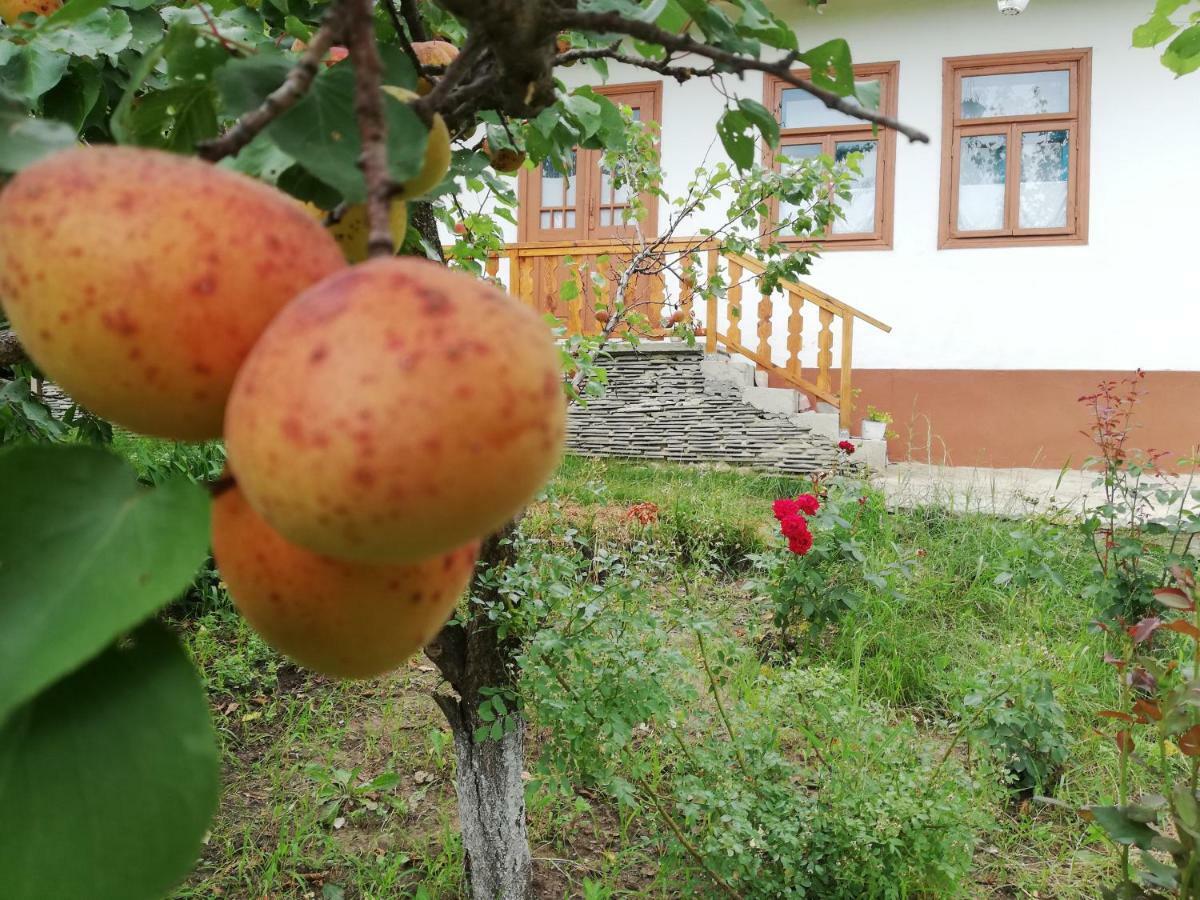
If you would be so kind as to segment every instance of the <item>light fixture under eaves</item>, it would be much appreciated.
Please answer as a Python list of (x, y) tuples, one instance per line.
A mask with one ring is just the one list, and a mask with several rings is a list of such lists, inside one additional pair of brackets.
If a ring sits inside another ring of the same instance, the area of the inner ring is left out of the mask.
[(1028, 5), (1029, 0), (997, 0), (998, 7), (1001, 14), (1006, 15), (1017, 15), (1024, 11)]

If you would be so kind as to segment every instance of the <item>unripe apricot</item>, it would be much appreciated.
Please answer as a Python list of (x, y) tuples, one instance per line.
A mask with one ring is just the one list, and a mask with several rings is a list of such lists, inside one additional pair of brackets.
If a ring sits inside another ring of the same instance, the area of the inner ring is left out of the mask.
[[(369, 231), (365, 204), (353, 204), (347, 208), (338, 221), (328, 226), (329, 232), (336, 240), (348, 262), (357, 263), (367, 260)], [(393, 243), (398, 247), (403, 243), (407, 229), (407, 207), (404, 201), (396, 200), (391, 203), (389, 224)]]
[[(451, 149), (449, 132), (441, 115), (434, 114), (431, 124), (422, 167), (416, 176), (396, 186), (396, 197), (407, 199), (422, 196), (441, 182), (449, 168), (451, 160)], [(401, 102), (409, 103), (416, 99), (418, 95), (411, 91), (398, 87), (385, 85), (381, 89)]]
[(0, 0), (0, 20), (11, 26), (17, 25), (19, 16), (26, 12), (32, 12), (43, 17), (50, 15), (62, 6), (62, 0)]
[(497, 530), (530, 500), (559, 462), (566, 415), (558, 353), (548, 329), (536, 314), (485, 282), (425, 260), (405, 257), (372, 260), (337, 274), (297, 298), (271, 324), (248, 357), (231, 394), (225, 429), (229, 464), (249, 503), (288, 540), (333, 557), (398, 563), (431, 556)]
[(427, 643), (448, 620), (471, 578), (479, 546), (477, 541), (421, 562), (397, 565), (352, 562), (325, 557), (288, 542), (255, 513), (236, 487), (218, 496), (212, 508), (212, 539), (216, 563), (233, 599), (243, 616), (272, 646), (305, 667), (338, 678), (369, 678), (394, 668)]
[(154, 150), (120, 147), (68, 149), (22, 170), (0, 194), (0, 301), (31, 358), (64, 390), (92, 412), (139, 432), (177, 439), (205, 439), (220, 436), (226, 399), (241, 363), (269, 320), (298, 293), (346, 265), (335, 241), (293, 199), (248, 177), (185, 157)]

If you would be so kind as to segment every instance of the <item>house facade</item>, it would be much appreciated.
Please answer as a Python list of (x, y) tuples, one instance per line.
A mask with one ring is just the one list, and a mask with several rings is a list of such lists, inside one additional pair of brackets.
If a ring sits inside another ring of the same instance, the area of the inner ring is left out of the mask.
[[(894, 416), (890, 456), (957, 465), (1059, 467), (1087, 456), (1086, 412), (1077, 399), (1102, 379), (1124, 377), (1139, 367), (1147, 371), (1135, 444), (1184, 453), (1200, 440), (1200, 230), (1194, 222), (1200, 203), (1200, 75), (1178, 79), (1159, 64), (1157, 52), (1131, 48), (1130, 33), (1151, 12), (1152, 0), (1032, 0), (1022, 15), (1001, 15), (994, 0), (830, 0), (816, 11), (800, 0), (782, 0), (773, 7), (794, 26), (803, 47), (841, 36), (850, 43), (859, 81), (878, 84), (881, 107), (931, 136), (927, 144), (872, 130), (770, 77), (747, 76), (734, 92), (759, 99), (780, 118), (783, 156), (861, 154), (863, 172), (839, 221), (826, 235), (807, 281), (820, 291), (893, 326), (890, 333), (863, 327), (854, 332), (853, 359), (857, 411), (873, 404)], [(697, 167), (722, 150), (712, 140), (726, 100), (709, 81), (656, 80), (643, 70), (613, 65), (603, 90), (661, 123), (661, 149), (668, 194), (679, 195)], [(510, 238), (524, 245), (613, 237), (620, 198), (582, 157), (574, 180), (547, 167), (522, 173), (520, 226)], [(788, 304), (781, 303), (763, 340), (786, 353)], [(568, 85), (595, 84), (595, 71), (579, 64), (563, 73)], [(804, 349), (840, 353), (836, 343)], [(709, 224), (701, 213), (688, 233)]]

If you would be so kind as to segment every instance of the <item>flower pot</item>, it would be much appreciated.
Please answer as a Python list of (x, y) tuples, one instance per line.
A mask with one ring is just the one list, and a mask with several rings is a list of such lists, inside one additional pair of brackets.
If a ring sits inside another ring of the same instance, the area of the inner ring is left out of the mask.
[(887, 423), (863, 419), (861, 423), (861, 432), (863, 440), (883, 440), (886, 435)]

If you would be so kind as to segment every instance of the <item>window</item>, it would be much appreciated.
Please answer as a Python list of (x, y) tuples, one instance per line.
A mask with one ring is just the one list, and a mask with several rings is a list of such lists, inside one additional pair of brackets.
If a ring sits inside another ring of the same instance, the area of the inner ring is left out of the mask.
[[(774, 112), (781, 126), (780, 146), (777, 151), (769, 151), (771, 159), (779, 164), (826, 155), (840, 162), (857, 153), (861, 172), (851, 187), (852, 199), (838, 201), (843, 213), (825, 235), (816, 236), (824, 249), (889, 249), (892, 244), (893, 173), (895, 153), (895, 131), (875, 128), (870, 123), (831, 109), (807, 92), (775, 77), (768, 77), (765, 86), (765, 105)], [(854, 66), (855, 78), (859, 86), (868, 90), (879, 89), (879, 110), (892, 116), (896, 113), (898, 62)], [(771, 206), (771, 222), (777, 222), (789, 212), (774, 200)], [(808, 70), (798, 70), (795, 74), (805, 78)]]
[[(547, 159), (535, 170), (522, 168), (518, 182), (520, 213), (518, 236), (521, 242), (547, 242), (585, 240), (623, 239), (632, 235), (633, 226), (624, 219), (631, 200), (626, 189), (615, 185), (610, 173), (603, 167), (601, 151), (592, 149), (577, 149), (563, 163), (564, 171)], [(662, 82), (612, 85), (595, 88), (596, 92), (608, 96), (614, 103), (631, 107), (634, 119), (657, 123), (660, 119)], [(643, 198), (649, 214), (640, 227), (647, 236), (656, 236), (658, 198), (648, 194)]]
[(948, 58), (944, 62), (944, 108), (942, 178), (939, 247), (953, 247), (1087, 243), (1087, 177), (1090, 80), (1090, 49)]

